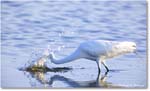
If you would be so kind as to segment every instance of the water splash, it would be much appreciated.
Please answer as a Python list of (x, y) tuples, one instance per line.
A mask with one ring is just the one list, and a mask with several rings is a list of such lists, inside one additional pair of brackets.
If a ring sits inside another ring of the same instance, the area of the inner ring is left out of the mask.
[(34, 66), (38, 60), (39, 59), (43, 56), (44, 56), (44, 52), (43, 54), (44, 49), (42, 48), (37, 48), (39, 49), (34, 49), (31, 53), (31, 54), (27, 62), (24, 67), (25, 67), (25, 68)]
[(32, 51), (28, 60), (27, 63), (24, 64), (23, 68), (20, 69), (23, 70), (24, 68), (24, 70), (28, 68), (35, 68), (33, 67), (37, 68), (35, 67), (39, 68), (43, 68), (41, 69), (45, 68), (48, 69), (49, 68), (53, 68), (52, 64), (51, 66), (52, 63), (49, 59), (48, 57), (49, 53), (53, 52), (54, 53), (59, 52), (63, 49), (62, 48), (66, 47), (64, 45), (56, 47), (56, 46), (53, 45), (55, 44), (51, 44), (47, 45), (47, 47), (41, 48), (36, 48), (32, 50), (34, 51)]
[[(67, 67), (51, 67), (47, 66), (47, 64), (50, 65), (50, 63), (47, 63), (51, 61), (48, 61), (48, 57), (50, 53), (51, 51), (52, 53), (52, 47), (51, 49), (50, 45), (48, 45), (47, 48), (43, 48), (37, 49), (34, 51), (32, 53), (28, 61), (27, 62), (24, 66), (24, 67), (19, 70), (21, 70), (31, 72), (44, 72), (44, 73), (49, 71), (52, 72), (67, 72), (67, 71), (72, 69), (73, 68)], [(60, 49), (62, 48), (60, 47), (58, 48)], [(56, 50), (60, 51), (58, 49)]]

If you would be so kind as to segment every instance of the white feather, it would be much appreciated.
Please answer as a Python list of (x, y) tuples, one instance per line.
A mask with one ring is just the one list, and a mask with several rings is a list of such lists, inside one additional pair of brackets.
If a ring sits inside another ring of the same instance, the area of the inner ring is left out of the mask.
[(55, 58), (53, 53), (50, 53), (49, 57), (53, 63), (57, 64), (61, 64), (69, 62), (82, 58), (89, 59), (93, 61), (96, 61), (98, 65), (99, 60), (103, 65), (104, 65), (107, 70), (108, 70), (108, 69), (104, 62), (106, 59), (115, 57), (121, 55), (128, 53), (131, 53), (135, 51), (136, 49), (136, 44), (133, 42), (124, 41), (124, 42), (111, 41), (99, 40), (90, 40), (92, 41), (88, 41), (81, 43), (79, 47), (70, 55), (62, 59), (59, 59), (59, 60)]

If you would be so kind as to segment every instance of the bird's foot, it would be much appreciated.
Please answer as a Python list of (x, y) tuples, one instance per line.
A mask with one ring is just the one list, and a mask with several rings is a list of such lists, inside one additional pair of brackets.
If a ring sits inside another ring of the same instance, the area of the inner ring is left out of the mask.
[(110, 71), (107, 67), (106, 70), (108, 73)]

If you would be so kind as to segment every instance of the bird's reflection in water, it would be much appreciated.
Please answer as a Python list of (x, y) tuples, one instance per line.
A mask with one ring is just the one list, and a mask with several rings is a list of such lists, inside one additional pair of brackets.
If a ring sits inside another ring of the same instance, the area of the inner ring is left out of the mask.
[(45, 74), (42, 72), (37, 72), (33, 73), (33, 74), (36, 79), (37, 80), (42, 84), (45, 86), (47, 86), (47, 82), (48, 83), (45, 77)]
[(73, 87), (93, 87), (108, 88), (114, 87), (118, 87), (120, 86), (115, 86), (111, 83), (107, 82), (108, 73), (110, 72), (106, 72), (102, 74), (102, 73), (97, 74), (97, 76), (94, 80), (84, 81), (76, 81), (70, 78), (63, 76), (59, 74), (60, 75), (56, 74), (53, 74), (53, 77), (52, 74), (50, 78), (50, 76), (48, 77), (45, 75), (48, 73), (38, 72), (31, 73), (31, 71), (29, 75), (28, 73), (28, 78), (30, 78), (30, 79), (31, 86), (34, 87), (39, 87), (36, 83), (35, 81), (35, 79), (34, 81), (31, 81), (32, 80), (34, 79), (32, 78), (36, 79), (36, 81), (37, 81), (41, 84), (40, 87), (53, 87), (55, 88), (53, 85), (54, 82), (56, 81), (60, 81), (64, 84), (68, 85), (70, 87), (68, 88)]
[[(42, 87), (47, 87), (47, 86), (50, 86), (48, 85), (48, 80), (45, 78), (45, 73), (44, 72), (24, 72), (24, 73), (27, 77), (29, 79), (29, 82), (32, 87), (38, 87), (39, 85), (38, 83), (40, 83), (40, 87), (42, 85)], [(37, 83), (37, 82), (39, 82)]]

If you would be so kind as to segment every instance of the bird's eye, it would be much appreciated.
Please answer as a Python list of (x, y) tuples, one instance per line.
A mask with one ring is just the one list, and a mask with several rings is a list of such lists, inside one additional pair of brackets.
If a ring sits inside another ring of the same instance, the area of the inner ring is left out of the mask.
[(136, 47), (136, 45), (131, 46), (134, 47)]

